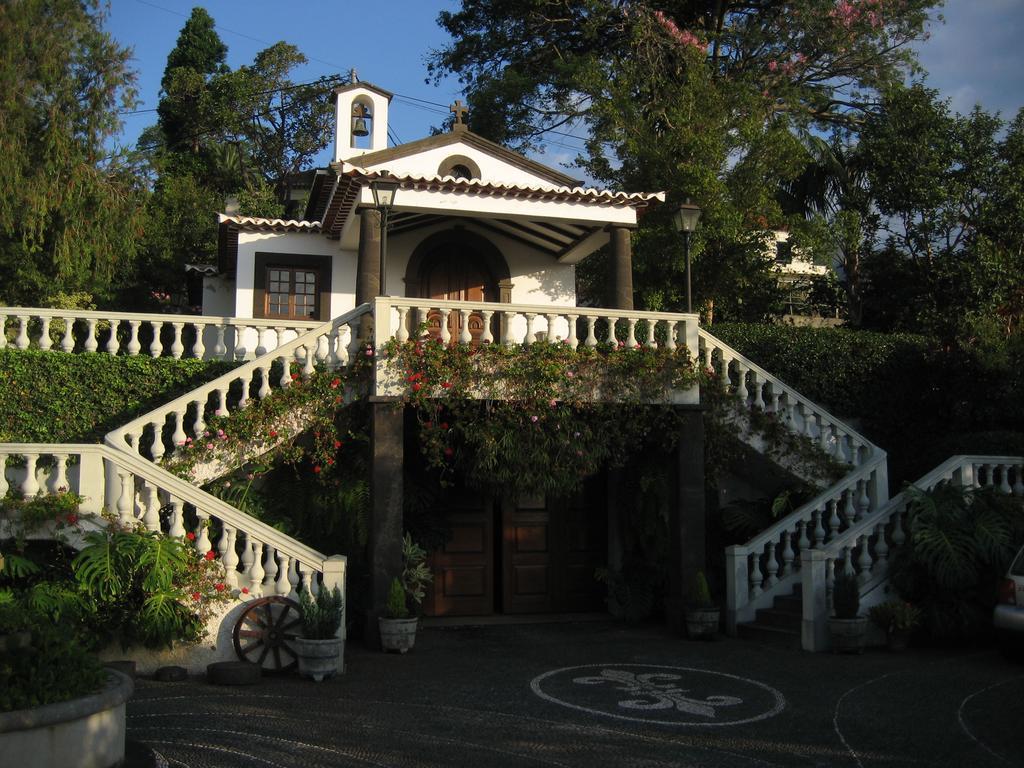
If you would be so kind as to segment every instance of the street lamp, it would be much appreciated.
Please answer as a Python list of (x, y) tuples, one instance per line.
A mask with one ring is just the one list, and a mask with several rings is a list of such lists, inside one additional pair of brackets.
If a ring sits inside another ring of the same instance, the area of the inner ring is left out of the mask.
[(684, 250), (686, 266), (687, 312), (692, 313), (691, 265), (690, 254), (690, 235), (696, 228), (702, 213), (701, 209), (687, 197), (674, 214), (673, 218), (677, 231), (682, 232), (684, 236)]
[(375, 206), (380, 212), (381, 217), (379, 284), (378, 296), (386, 296), (386, 264), (388, 217), (394, 205), (394, 201), (399, 187), (399, 181), (391, 177), (383, 177), (372, 180), (370, 184)]

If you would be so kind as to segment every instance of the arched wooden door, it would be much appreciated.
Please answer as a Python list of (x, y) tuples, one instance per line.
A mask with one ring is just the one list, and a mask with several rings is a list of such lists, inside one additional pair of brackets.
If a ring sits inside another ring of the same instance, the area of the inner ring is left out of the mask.
[[(426, 298), (442, 301), (467, 301), (480, 302), (493, 300), (492, 296), (496, 291), (474, 259), (471, 251), (443, 249), (431, 254), (424, 266), (423, 288)], [(479, 343), (484, 327), (482, 315), (474, 312), (468, 317), (468, 325), (473, 343)], [(433, 338), (441, 335), (442, 313), (432, 310), (427, 316), (428, 332)], [(462, 318), (459, 312), (451, 312), (448, 317), (447, 326), (453, 340), (458, 339), (462, 329)]]

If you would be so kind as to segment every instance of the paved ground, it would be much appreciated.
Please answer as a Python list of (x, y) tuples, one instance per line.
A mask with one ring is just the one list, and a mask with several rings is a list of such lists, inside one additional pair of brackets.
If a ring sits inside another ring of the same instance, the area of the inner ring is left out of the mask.
[(752, 766), (1024, 766), (1024, 666), (1009, 663), (993, 651), (970, 652), (910, 651), (904, 654), (878, 652), (842, 657), (786, 651), (729, 639), (706, 643), (686, 642), (659, 628), (629, 628), (603, 621), (595, 623), (421, 630), (415, 651), (403, 657), (348, 648), (348, 673), (319, 685), (293, 677), (270, 679), (250, 688), (223, 688), (197, 682), (163, 684), (140, 680), (128, 710), (128, 736), (158, 751), (171, 766), (291, 767), (350, 766)]

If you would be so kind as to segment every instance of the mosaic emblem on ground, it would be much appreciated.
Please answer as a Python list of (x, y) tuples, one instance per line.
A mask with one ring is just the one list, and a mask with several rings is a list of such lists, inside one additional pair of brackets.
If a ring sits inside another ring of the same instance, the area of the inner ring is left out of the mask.
[(779, 691), (757, 681), (730, 674), (686, 667), (608, 663), (561, 668), (544, 673), (531, 680), (531, 690), (542, 699), (570, 708), (605, 717), (655, 724), (679, 726), (726, 726), (752, 722), (772, 717), (785, 709), (785, 699)]

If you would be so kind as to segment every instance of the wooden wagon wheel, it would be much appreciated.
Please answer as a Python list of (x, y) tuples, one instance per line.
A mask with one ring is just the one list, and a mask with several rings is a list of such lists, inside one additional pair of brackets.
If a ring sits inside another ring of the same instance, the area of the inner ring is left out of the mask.
[(297, 665), (297, 657), (291, 642), (299, 635), (301, 620), (298, 603), (286, 597), (272, 596), (252, 600), (236, 622), (232, 637), (238, 659), (256, 664), (268, 672), (280, 672), (292, 670)]

